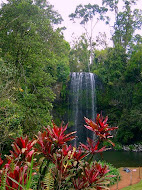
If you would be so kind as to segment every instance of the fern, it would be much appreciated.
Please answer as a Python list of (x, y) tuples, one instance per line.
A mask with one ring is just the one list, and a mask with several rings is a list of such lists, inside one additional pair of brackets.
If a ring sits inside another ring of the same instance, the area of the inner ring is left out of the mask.
[(50, 190), (54, 189), (54, 179), (52, 175), (51, 168), (48, 172), (47, 174), (46, 172), (46, 174), (43, 181), (44, 185), (46, 188), (46, 190)]

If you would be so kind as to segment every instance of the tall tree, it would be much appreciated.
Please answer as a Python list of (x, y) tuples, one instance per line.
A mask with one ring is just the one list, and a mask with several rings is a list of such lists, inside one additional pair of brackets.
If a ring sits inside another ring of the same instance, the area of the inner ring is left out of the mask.
[(116, 20), (118, 12), (118, 6), (119, 0), (102, 0), (102, 5), (109, 6), (111, 11), (114, 11), (115, 13), (115, 20)]
[(90, 53), (89, 50), (89, 45), (87, 40), (85, 36), (85, 34), (81, 36), (76, 40), (75, 40), (73, 45), (70, 51), (70, 57), (69, 55), (70, 64), (70, 68), (71, 72), (81, 72), (81, 71), (85, 72), (89, 72), (88, 64), (89, 60)]
[(122, 46), (127, 50), (130, 42), (134, 34), (134, 33), (137, 29), (141, 29), (142, 23), (142, 10), (138, 9), (136, 9), (132, 10), (133, 5), (136, 5), (136, 1), (138, 0), (133, 0), (127, 1), (129, 0), (123, 0), (123, 4), (124, 4), (123, 8), (123, 12), (118, 9), (120, 0), (103, 0), (103, 5), (109, 6), (111, 9), (111, 11), (115, 11), (115, 16), (114, 31), (112, 39), (113, 39), (114, 45), (118, 44)]
[[(63, 38), (60, 29), (55, 30), (53, 27), (54, 23), (58, 23), (62, 20), (59, 16), (46, 1), (18, 0), (20, 1), (12, 0), (8, 0), (7, 4), (3, 4), (0, 10), (0, 38), (1, 56), (3, 60), (5, 68), (14, 68), (15, 74), (11, 76), (10, 73), (6, 79), (1, 79), (4, 86), (0, 91), (4, 95), (4, 89), (6, 90), (10, 86), (11, 91), (7, 90), (7, 95), (8, 96), (3, 96), (3, 100), (9, 99), (14, 104), (18, 104), (19, 108), (23, 113), (23, 116), (20, 122), (24, 132), (31, 132), (41, 126), (46, 125), (50, 122), (51, 117), (52, 103), (55, 98), (55, 94), (53, 92), (54, 86), (56, 81), (66, 80), (66, 79), (69, 74), (69, 62), (68, 57), (70, 46)], [(12, 79), (11, 87), (6, 81), (10, 82)]]
[[(109, 18), (104, 16), (108, 9), (104, 7), (98, 7), (100, 6), (96, 4), (92, 5), (90, 4), (82, 6), (81, 4), (77, 6), (75, 12), (69, 15), (69, 16), (74, 22), (76, 19), (80, 20), (80, 23), (83, 27), (85, 29), (86, 35), (87, 36), (90, 49), (90, 63), (88, 63), (89, 65), (93, 63), (93, 35), (94, 29), (97, 23), (101, 20), (108, 20), (106, 21), (107, 23)], [(90, 33), (88, 29), (88, 28), (90, 28)], [(89, 27), (87, 26), (90, 25)]]

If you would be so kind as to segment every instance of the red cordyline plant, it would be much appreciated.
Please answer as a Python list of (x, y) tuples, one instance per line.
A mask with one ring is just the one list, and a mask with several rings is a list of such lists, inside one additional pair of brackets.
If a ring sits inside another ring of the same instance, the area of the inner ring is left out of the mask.
[[(8, 160), (2, 160), (0, 156), (0, 187), (2, 187), (3, 189), (10, 190), (8, 189), (13, 188), (17, 189), (15, 188), (19, 189), (18, 188), (17, 184), (10, 180), (12, 179), (8, 178), (11, 177), (18, 182), (19, 181), (20, 183), (20, 176), (21, 172), (19, 172), (19, 168), (22, 172), (23, 168), (20, 169), (19, 166), (11, 165), (11, 160), (6, 161)], [(23, 176), (21, 174), (21, 180)]]
[(33, 163), (33, 156), (32, 158), (30, 171), (27, 165), (21, 166), (16, 165), (12, 160), (4, 160), (1, 166), (0, 167), (0, 186), (2, 190), (13, 190), (11, 189), (18, 190), (29, 189), (31, 183), (32, 175), (35, 175), (35, 173), (32, 173)]
[[(20, 185), (21, 185), (25, 186), (28, 180), (28, 184), (30, 183), (29, 176), (28, 177), (29, 173), (27, 172), (31, 171), (30, 175), (36, 175), (32, 171), (33, 158), (35, 153), (34, 145), (36, 144), (37, 140), (33, 139), (31, 140), (26, 136), (25, 138), (21, 137), (16, 138), (12, 145), (11, 145), (13, 149), (12, 151), (10, 150), (11, 155), (6, 156), (6, 161), (5, 159), (6, 164), (3, 167), (3, 171), (1, 175), (1, 176), (4, 175), (6, 176), (6, 190), (12, 189), (18, 189), (19, 188), (20, 190), (23, 189)], [(30, 169), (27, 168), (31, 167), (30, 168)], [(37, 165), (36, 163), (35, 165)]]
[(59, 170), (61, 170), (62, 174), (63, 175), (64, 175), (64, 171), (67, 171), (69, 173), (71, 172), (68, 170), (75, 168), (76, 166), (87, 154), (79, 148), (78, 149), (74, 147), (73, 148), (70, 144), (69, 146), (67, 145), (63, 145), (62, 149), (57, 150), (55, 154), (54, 152), (53, 159), (53, 163), (57, 166), (55, 167)]
[[(30, 182), (29, 180), (29, 176), (28, 171), (29, 173), (28, 166), (29, 165), (33, 164), (33, 159), (34, 151), (33, 147), (36, 142), (37, 141), (33, 140), (30, 141), (27, 136), (25, 138), (19, 137), (21, 138), (16, 138), (12, 145), (13, 149), (14, 150), (9, 152), (11, 153), (8, 157), (7, 155), (5, 160), (3, 160), (0, 158), (0, 186), (7, 190), (16, 189), (22, 190), (23, 189), (22, 185), (26, 185), (27, 181)], [(32, 166), (30, 170), (31, 170), (31, 175), (35, 175), (35, 173), (32, 173)]]
[(72, 136), (72, 135), (77, 132), (72, 132), (67, 134), (65, 133), (67, 129), (67, 125), (65, 126), (61, 125), (59, 128), (54, 122), (52, 122), (53, 126), (53, 128), (49, 126), (47, 128), (43, 128), (46, 130), (43, 132), (39, 132), (37, 138), (37, 144), (39, 145), (37, 151), (43, 153), (45, 157), (52, 160), (53, 156), (53, 153), (55, 153), (56, 149), (60, 148), (69, 141), (70, 141), (76, 138), (74, 137), (76, 136)]
[(2, 158), (1, 157), (1, 153), (0, 156), (0, 168), (2, 166), (3, 162)]
[(79, 178), (77, 178), (73, 179), (73, 185), (75, 190), (79, 190), (86, 189), (88, 186), (87, 181), (85, 177), (81, 175)]
[[(52, 162), (55, 166), (51, 169), (54, 180), (54, 189), (72, 189), (70, 188), (79, 189), (84, 189), (88, 187), (94, 187), (99, 190), (104, 188), (103, 183), (106, 179), (106, 174), (110, 170), (108, 170), (107, 166), (101, 166), (101, 164), (95, 163), (92, 164), (94, 154), (101, 153), (108, 149), (105, 147), (99, 147), (103, 144), (99, 143), (105, 140), (114, 145), (109, 139), (113, 136), (109, 132), (118, 128), (116, 127), (110, 128), (107, 123), (107, 116), (104, 120), (101, 115), (98, 114), (96, 118), (96, 122), (92, 121), (87, 118), (85, 118), (87, 125), (85, 125), (86, 128), (94, 132), (98, 138), (97, 142), (89, 138), (87, 140), (87, 144), (85, 145), (81, 143), (78, 148), (72, 147), (70, 144), (68, 147), (67, 143), (75, 138), (75, 136), (71, 136), (76, 132), (67, 133), (67, 125), (64, 127), (61, 123), (61, 126), (59, 127), (53, 123), (53, 127), (48, 126), (44, 132), (39, 132), (37, 138), (38, 138), (37, 143), (39, 148), (35, 149), (45, 156), (45, 160), (48, 160), (46, 166), (40, 170), (41, 171), (41, 176), (40, 180), (43, 180), (44, 176), (48, 170), (49, 162)], [(38, 188), (38, 190), (40, 186), (40, 182)], [(88, 179), (88, 175), (90, 176)]]
[(99, 163), (96, 162), (90, 165), (90, 164), (86, 162), (84, 166), (83, 167), (81, 175), (77, 176), (79, 177), (75, 179), (73, 179), (73, 184), (75, 189), (77, 190), (86, 189), (91, 187), (92, 188), (96, 188), (94, 189), (100, 190), (105, 188), (104, 183), (107, 184), (108, 181), (109, 183), (109, 178), (105, 176), (109, 171), (107, 165), (103, 166)]
[(71, 136), (77, 132), (73, 132), (66, 134), (67, 126), (69, 125), (63, 126), (63, 124), (62, 122), (60, 127), (59, 127), (53, 122), (52, 121), (53, 127), (52, 129), (49, 125), (47, 128), (45, 128), (48, 134), (49, 134), (49, 138), (54, 145), (60, 147), (69, 141), (73, 140), (75, 137), (76, 136)]
[(81, 161), (87, 154), (79, 148), (78, 150), (77, 148), (70, 146), (72, 145), (63, 145), (62, 149), (57, 150), (55, 154), (53, 155), (55, 167), (52, 170), (52, 174), (54, 178), (55, 187), (58, 189), (58, 188), (68, 189), (71, 187), (72, 187), (72, 182), (73, 184), (72, 178), (76, 178), (74, 177), (80, 172), (81, 174), (81, 171), (79, 167), (79, 164)]
[[(54, 178), (55, 189), (69, 189), (73, 187), (73, 179), (76, 179), (82, 172), (81, 162), (82, 160), (87, 154), (79, 148), (78, 149), (69, 145), (63, 145), (62, 149), (57, 150), (57, 151), (54, 155), (53, 154), (55, 167), (52, 168), (52, 175)], [(85, 187), (84, 184), (83, 186)]]
[(113, 142), (108, 139), (113, 137), (110, 132), (118, 128), (119, 127), (111, 127), (107, 124), (108, 118), (108, 116), (106, 116), (105, 120), (102, 115), (98, 114), (97, 113), (96, 122), (93, 121), (85, 117), (85, 121), (87, 125), (85, 125), (86, 128), (94, 132), (97, 136), (98, 138), (99, 136), (99, 141), (101, 141), (105, 140), (109, 142), (113, 145), (115, 144), (111, 143)]
[[(41, 187), (41, 183), (48, 169), (49, 163), (51, 162), (55, 164), (56, 163), (58, 163), (57, 169), (58, 168), (60, 167), (58, 155), (60, 155), (59, 152), (63, 152), (61, 150), (64, 145), (75, 138), (76, 137), (72, 135), (76, 133), (76, 132), (67, 133), (67, 125), (63, 126), (63, 124), (62, 122), (60, 127), (59, 127), (53, 122), (52, 121), (53, 127), (49, 126), (46, 128), (43, 129), (46, 131), (42, 132), (39, 132), (37, 138), (37, 145), (36, 151), (44, 155), (45, 157), (44, 161), (43, 159), (39, 172), (40, 170), (40, 176), (38, 184), (38, 189), (42, 188)], [(58, 154), (57, 155), (57, 156), (54, 155)], [(46, 164), (44, 163), (45, 161), (46, 163)]]
[[(27, 183), (27, 173), (28, 167), (26, 166), (18, 167), (20, 166), (16, 166), (12, 169), (7, 168), (7, 169), (3, 171), (2, 175), (4, 176), (6, 185), (5, 189), (8, 190), (14, 189), (17, 190), (15, 189), (23, 190), (22, 186), (21, 188), (19, 184), (24, 185)], [(2, 187), (2, 181), (0, 178), (0, 184)]]
[[(9, 190), (9, 186), (15, 189), (21, 189), (16, 185), (23, 183), (25, 184), (27, 179), (27, 167), (29, 162), (33, 161), (33, 155), (36, 155), (40, 163), (39, 172), (39, 177), (38, 184), (36, 190), (44, 189), (45, 179), (47, 179), (47, 174), (49, 173), (48, 177), (52, 178), (53, 183), (51, 189), (57, 190), (61, 189), (68, 190), (74, 189), (78, 190), (80, 189), (95, 188), (96, 190), (100, 190), (106, 188), (105, 184), (108, 179), (106, 175), (109, 170), (106, 165), (102, 166), (100, 163), (94, 162), (94, 155), (98, 153), (102, 153), (103, 151), (107, 150), (107, 146), (102, 147), (102, 141), (107, 141), (114, 145), (109, 139), (113, 137), (110, 132), (118, 128), (116, 127), (109, 127), (107, 123), (107, 116), (104, 120), (101, 115), (98, 114), (95, 122), (87, 118), (85, 118), (86, 123), (85, 127), (90, 130), (93, 131), (98, 138), (94, 140), (87, 138), (87, 143), (85, 144), (80, 143), (79, 148), (68, 145), (71, 140), (75, 139), (75, 132), (67, 133), (67, 125), (63, 126), (63, 124), (59, 127), (52, 121), (53, 126), (48, 126), (46, 129), (45, 127), (43, 132), (39, 132), (36, 138), (38, 139), (29, 140), (28, 137), (23, 138), (21, 137), (16, 139), (12, 145), (13, 150), (10, 151), (10, 155), (5, 158), (7, 158), (6, 162), (0, 158), (0, 184), (2, 184), (2, 176), (6, 176), (6, 190)], [(47, 183), (51, 180), (47, 180), (46, 183), (46, 187), (51, 186)], [(11, 167), (14, 163), (13, 170)], [(19, 183), (14, 183), (16, 181)], [(52, 166), (49, 165), (52, 163)]]
[(16, 138), (14, 142), (12, 144), (13, 151), (10, 151), (11, 155), (7, 156), (7, 159), (14, 161), (15, 164), (20, 166), (21, 165), (25, 165), (26, 163), (30, 163), (32, 159), (32, 157), (35, 152), (35, 149), (34, 151), (33, 147), (36, 142), (36, 140), (29, 140), (27, 136), (25, 138), (21, 137), (20, 138)]
[(67, 156), (62, 150), (57, 150), (55, 154), (54, 152), (54, 155), (53, 155), (55, 167), (52, 168), (52, 175), (54, 179), (54, 184), (57, 189), (61, 189), (64, 188), (67, 183), (66, 184), (66, 179), (70, 177), (71, 173), (72, 168), (73, 170), (72, 163), (70, 161), (70, 156), (71, 156), (68, 152)]
[(107, 146), (101, 147), (103, 148), (98, 149), (98, 147), (100, 143), (99, 139), (96, 144), (94, 141), (95, 140), (93, 140), (89, 138), (87, 138), (87, 144), (86, 145), (81, 143), (80, 144), (81, 147), (86, 151), (91, 154), (101, 153), (102, 152), (107, 150), (106, 147)]

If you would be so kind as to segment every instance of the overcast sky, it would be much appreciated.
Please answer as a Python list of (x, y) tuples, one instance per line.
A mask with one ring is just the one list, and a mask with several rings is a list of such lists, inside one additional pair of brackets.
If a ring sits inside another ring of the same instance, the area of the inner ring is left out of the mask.
[[(73, 23), (68, 16), (75, 11), (76, 6), (80, 4), (84, 4), (82, 5), (89, 4), (97, 4), (101, 5), (101, 0), (69, 0), (49, 0), (50, 4), (54, 5), (54, 9), (58, 11), (61, 15), (63, 17), (64, 21), (62, 24), (63, 25), (67, 28), (64, 32), (65, 38), (67, 41), (71, 42), (73, 36), (80, 36), (84, 31), (82, 27), (79, 23)], [(95, 33), (101, 32), (102, 31), (102, 27), (100, 26), (96, 26), (95, 30), (98, 30)], [(100, 3), (97, 2), (99, 1)]]
[[(68, 16), (75, 11), (76, 6), (80, 4), (84, 4), (83, 5), (90, 3), (91, 4), (97, 4), (101, 5), (101, 0), (47, 0), (51, 3), (50, 4), (54, 5), (54, 10), (58, 11), (61, 15), (64, 20), (64, 21), (62, 24), (63, 27), (64, 25), (67, 29), (64, 32), (65, 39), (69, 42), (71, 43), (74, 38), (81, 35), (84, 31), (82, 27), (81, 27), (79, 23), (74, 23), (71, 21), (70, 20)], [(104, 23), (100, 22), (95, 27), (93, 32), (94, 36), (94, 39), (98, 34), (100, 32), (104, 32), (107, 34), (107, 38), (108, 44), (111, 44), (109, 39), (111, 35), (110, 36), (111, 30), (110, 32), (110, 27), (105, 25)], [(138, 0), (137, 3), (137, 7), (135, 8), (141, 8), (142, 10), (142, 0)], [(0, 2), (4, 1), (5, 2), (7, 0), (0, 0)], [(113, 15), (111, 15), (111, 19), (113, 20)], [(142, 31), (137, 32), (140, 33), (142, 36)], [(109, 25), (113, 25), (113, 21), (112, 23)]]
[[(101, 5), (101, 0), (49, 0), (50, 4), (54, 5), (54, 9), (58, 11), (60, 13), (64, 20), (64, 22), (62, 23), (67, 29), (64, 31), (65, 39), (70, 42), (74, 39), (73, 38), (72, 36), (80, 36), (84, 31), (82, 27), (81, 27), (79, 23), (74, 24), (69, 18), (68, 15), (74, 12), (77, 5), (82, 4), (84, 5), (89, 3), (92, 4), (97, 4)], [(107, 26), (101, 22), (102, 23), (98, 23), (95, 28), (93, 34), (94, 32), (94, 39), (96, 35), (98, 35), (99, 32), (106, 32), (108, 40), (108, 43), (110, 43), (110, 41), (109, 39), (111, 35), (109, 34), (111, 33), (110, 28), (111, 27)], [(141, 8), (142, 10), (142, 0), (138, 0), (137, 3), (137, 7), (135, 8)], [(140, 34), (142, 34), (142, 31), (139, 31)], [(113, 19), (113, 15), (111, 15), (112, 20)]]

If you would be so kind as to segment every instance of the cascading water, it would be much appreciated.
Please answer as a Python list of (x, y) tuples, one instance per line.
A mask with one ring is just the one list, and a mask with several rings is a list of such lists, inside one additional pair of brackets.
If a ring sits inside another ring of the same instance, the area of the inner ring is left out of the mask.
[(69, 96), (69, 121), (70, 131), (77, 131), (77, 138), (75, 142), (73, 143), (78, 146), (78, 142), (86, 143), (87, 136), (88, 137), (93, 138), (93, 136), (92, 132), (85, 128), (84, 125), (84, 117), (94, 120), (96, 112), (96, 106), (95, 87), (95, 75), (91, 73), (79, 72), (81, 73), (78, 73), (74, 72), (70, 74)]

